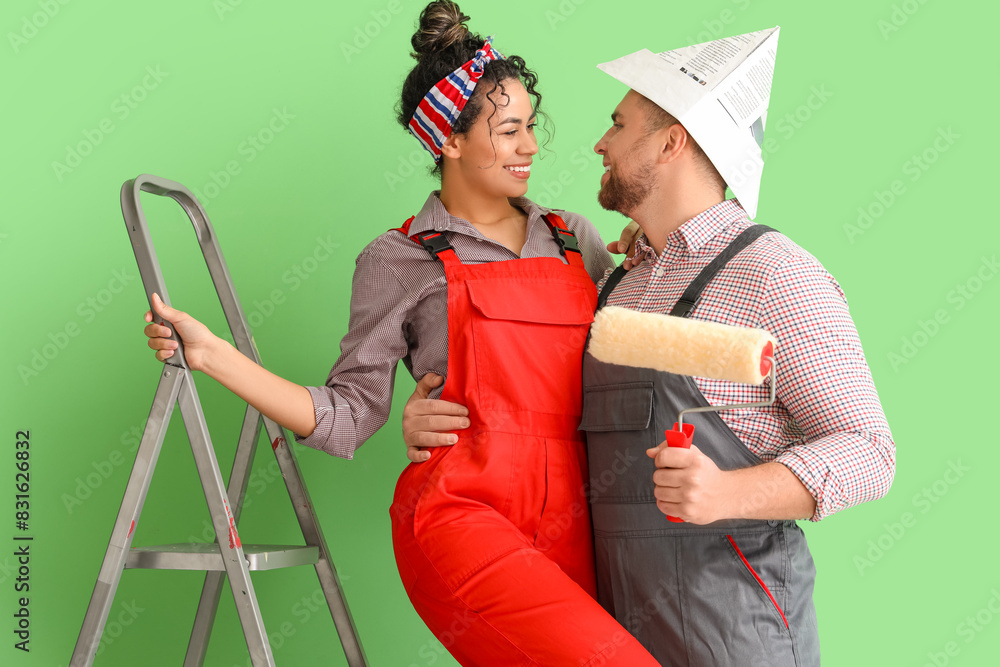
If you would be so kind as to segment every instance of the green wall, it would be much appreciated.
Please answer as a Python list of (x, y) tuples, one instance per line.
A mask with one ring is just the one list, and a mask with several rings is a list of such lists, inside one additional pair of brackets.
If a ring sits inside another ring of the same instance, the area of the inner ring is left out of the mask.
[[(353, 259), (370, 239), (416, 212), (433, 185), (422, 150), (392, 119), (398, 88), (410, 64), (408, 42), (421, 3), (407, 1), (183, 0), (168, 3), (66, 0), (6, 0), (0, 9), (0, 72), (3, 76), (0, 247), (3, 395), (0, 401), (0, 507), (7, 507), (0, 544), (0, 665), (66, 666), (93, 587), (158, 377), (158, 367), (141, 336), (144, 297), (119, 210), (119, 186), (141, 172), (185, 183), (203, 196), (267, 367), (301, 384), (322, 384), (346, 329)], [(995, 568), (996, 411), (997, 217), (990, 207), (996, 138), (995, 4), (919, 0), (819, 3), (784, 0), (711, 0), (689, 3), (646, 0), (465, 0), (474, 30), (494, 34), (502, 52), (522, 54), (541, 76), (544, 105), (559, 129), (531, 178), (530, 197), (587, 214), (610, 240), (623, 221), (595, 204), (600, 165), (591, 149), (625, 89), (593, 66), (643, 47), (661, 50), (780, 24), (782, 29), (767, 135), (772, 139), (757, 220), (780, 229), (820, 259), (845, 288), (899, 449), (897, 478), (888, 498), (806, 527), (819, 571), (816, 594), (825, 661), (829, 665), (991, 665), (1000, 647), (1000, 577)], [(413, 381), (402, 371), (393, 419), (349, 463), (309, 449), (299, 457), (372, 665), (403, 666), (454, 665), (410, 608), (393, 565), (387, 512), (395, 479), (405, 462), (397, 417)], [(200, 584), (197, 573), (129, 571), (122, 580), (98, 665), (180, 664)], [(313, 603), (316, 579), (306, 570), (262, 573), (254, 578), (279, 665), (345, 664), (330, 621)], [(138, 545), (187, 540), (206, 531), (208, 517), (179, 418), (171, 427), (134, 541)], [(144, 199), (173, 301), (221, 331), (223, 320), (185, 217), (171, 201)], [(240, 530), (247, 541), (278, 542), (297, 539), (286, 495), (262, 448)], [(242, 414), (241, 404), (208, 379), (197, 378), (223, 469), (228, 472)], [(32, 535), (30, 574), (31, 652), (15, 650), (15, 535)], [(207, 663), (224, 667), (249, 664), (230, 596), (226, 591)], [(15, 529), (15, 434), (30, 429), (30, 529)]]

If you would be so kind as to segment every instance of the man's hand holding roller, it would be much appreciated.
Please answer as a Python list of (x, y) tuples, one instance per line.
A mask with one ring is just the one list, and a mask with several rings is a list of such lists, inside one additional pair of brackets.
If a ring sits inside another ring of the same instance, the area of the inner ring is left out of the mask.
[(701, 525), (724, 519), (747, 519), (770, 520), (802, 519), (811, 517), (815, 511), (815, 500), (806, 488), (790, 470), (780, 463), (772, 462), (732, 471), (723, 471), (694, 445), (689, 449), (667, 446), (665, 440), (658, 447), (647, 450), (647, 455), (654, 459), (657, 469), (653, 474), (654, 492), (658, 507), (665, 515), (678, 517), (687, 522)]

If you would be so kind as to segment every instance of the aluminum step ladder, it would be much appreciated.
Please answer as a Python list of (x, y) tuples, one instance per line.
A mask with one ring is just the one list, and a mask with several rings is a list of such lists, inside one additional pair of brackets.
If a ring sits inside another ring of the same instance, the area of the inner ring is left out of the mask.
[[(366, 667), (368, 663), (295, 456), (283, 429), (248, 404), (227, 489), (224, 485), (193, 378), (181, 345), (164, 366), (146, 425), (107, 550), (69, 666), (80, 667), (92, 665), (124, 568), (182, 569), (207, 571), (185, 659), (184, 667), (202, 666), (221, 595), (224, 577), (228, 578), (254, 667), (275, 665), (249, 571), (313, 564), (350, 667)], [(131, 543), (174, 406), (179, 405), (216, 534), (216, 543), (133, 548)], [(123, 215), (147, 296), (157, 292), (166, 304), (170, 302), (139, 197), (142, 191), (175, 199), (191, 220), (238, 351), (260, 364), (260, 359), (208, 217), (197, 199), (184, 185), (151, 175), (142, 175), (125, 182), (120, 192)], [(301, 546), (243, 545), (237, 528), (262, 422), (282, 474), (306, 543)]]

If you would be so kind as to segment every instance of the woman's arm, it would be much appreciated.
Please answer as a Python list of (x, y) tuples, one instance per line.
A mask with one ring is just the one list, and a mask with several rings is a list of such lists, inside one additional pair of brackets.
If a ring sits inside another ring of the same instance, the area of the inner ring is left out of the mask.
[[(216, 336), (203, 324), (189, 315), (164, 304), (157, 294), (153, 294), (153, 306), (158, 316), (172, 323), (185, 347), (185, 357), (191, 370), (200, 370), (219, 382), (273, 421), (301, 436), (309, 436), (316, 426), (313, 402), (308, 389), (271, 373), (248, 358), (226, 341)], [(152, 312), (147, 310), (144, 321), (149, 322), (144, 331), (149, 340), (149, 347), (157, 351), (156, 358), (164, 362), (172, 357), (178, 346), (177, 342), (169, 339), (172, 330), (161, 323), (156, 323)]]

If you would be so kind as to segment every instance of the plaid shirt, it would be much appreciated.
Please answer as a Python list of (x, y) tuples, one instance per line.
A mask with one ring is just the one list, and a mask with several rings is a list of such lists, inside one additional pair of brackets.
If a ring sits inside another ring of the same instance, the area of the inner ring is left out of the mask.
[[(722, 411), (720, 417), (754, 454), (764, 461), (777, 461), (790, 469), (816, 499), (815, 521), (856, 504), (883, 496), (891, 486), (895, 465), (895, 447), (841, 287), (816, 259), (781, 234), (768, 233), (733, 258), (706, 287), (691, 317), (735, 326), (763, 328), (776, 337), (777, 401), (770, 407)], [(697, 215), (670, 234), (659, 258), (642, 236), (636, 246), (643, 263), (627, 272), (606, 303), (642, 311), (668, 313), (696, 274), (752, 223), (736, 200), (727, 200)], [(720, 405), (767, 400), (769, 388), (695, 377), (696, 384), (710, 404)]]
[[(349, 329), (340, 344), (341, 352), (323, 387), (307, 387), (312, 397), (317, 427), (306, 439), (296, 435), (296, 441), (339, 457), (352, 459), (355, 450), (385, 424), (390, 412), (396, 366), (401, 359), (415, 379), (431, 372), (448, 377), (448, 348), (447, 285), (443, 265), (418, 244), (395, 230), (380, 235), (357, 257), (352, 286)], [(443, 232), (462, 262), (474, 264), (517, 259), (518, 255), (505, 246), (484, 236), (470, 222), (450, 215), (434, 191), (409, 226), (410, 235), (431, 229)], [(584, 217), (567, 211), (557, 211), (569, 229), (575, 232), (587, 271), (596, 283), (614, 264), (597, 230)], [(520, 257), (560, 257), (560, 249), (542, 215), (551, 211), (522, 197), (510, 201), (528, 214), (526, 239)], [(443, 390), (440, 386), (429, 397), (438, 398)]]

